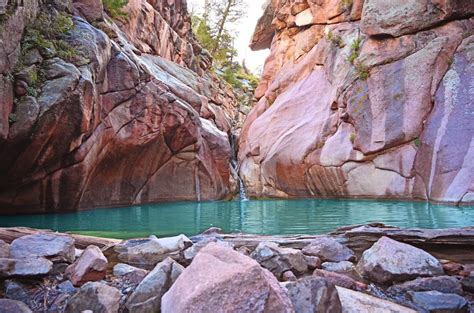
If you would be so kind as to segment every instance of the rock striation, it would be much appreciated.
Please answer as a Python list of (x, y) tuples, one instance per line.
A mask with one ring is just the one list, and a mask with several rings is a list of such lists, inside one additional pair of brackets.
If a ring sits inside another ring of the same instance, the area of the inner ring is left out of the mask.
[(241, 134), (239, 154), (240, 174), (250, 196), (290, 198), (301, 197), (331, 197), (412, 199), (454, 203), (472, 203), (474, 199), (473, 179), (474, 129), (471, 122), (473, 110), (474, 44), (474, 3), (470, 1), (416, 1), (353, 0), (291, 1), (272, 0), (268, 2), (264, 15), (257, 26), (251, 44), (254, 49), (271, 48), (271, 53), (266, 61), (261, 81), (256, 91), (259, 101), (247, 118)]
[[(230, 163), (232, 155), (230, 140), (232, 121), (238, 112), (236, 97), (232, 89), (208, 71), (211, 61), (208, 53), (199, 46), (192, 34), (190, 20), (184, 0), (168, 2), (158, 1), (132, 0), (123, 8), (123, 14), (113, 19), (103, 9), (102, 0), (56, 1), (51, 5), (35, 0), (26, 0), (22, 6), (10, 5), (8, 12), (0, 16), (0, 39), (4, 44), (0, 49), (0, 211), (4, 214), (56, 212), (171, 200), (213, 200), (231, 197), (236, 191), (236, 181)], [(50, 23), (45, 34), (44, 23)], [(54, 31), (60, 39), (51, 37)]]

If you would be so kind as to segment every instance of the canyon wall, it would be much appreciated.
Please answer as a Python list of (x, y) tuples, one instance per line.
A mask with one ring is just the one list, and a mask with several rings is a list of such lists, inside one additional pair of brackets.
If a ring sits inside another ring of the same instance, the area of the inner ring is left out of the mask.
[(474, 17), (474, 2), (469, 0), (419, 0), (397, 1), (374, 0), (273, 0), (267, 3), (265, 12), (256, 28), (251, 45), (253, 49), (271, 48), (271, 53), (266, 61), (261, 82), (257, 90), (258, 104), (248, 116), (241, 135), (239, 152), (240, 174), (250, 195), (256, 197), (324, 197), (412, 199), (454, 203), (474, 203)]
[[(208, 71), (211, 61), (209, 54), (201, 49), (193, 36), (185, 0), (130, 0), (122, 12), (116, 12), (113, 19), (108, 16), (101, 0), (51, 0), (45, 1), (25, 0), (17, 3), (11, 0), (0, 12), (0, 214), (62, 212), (106, 206), (114, 206), (172, 200), (213, 200), (231, 197), (237, 190), (236, 178), (230, 165), (232, 152), (229, 139), (234, 118), (238, 113), (235, 95), (231, 88)], [(54, 30), (65, 33), (53, 36)], [(67, 29), (68, 20), (74, 25)]]

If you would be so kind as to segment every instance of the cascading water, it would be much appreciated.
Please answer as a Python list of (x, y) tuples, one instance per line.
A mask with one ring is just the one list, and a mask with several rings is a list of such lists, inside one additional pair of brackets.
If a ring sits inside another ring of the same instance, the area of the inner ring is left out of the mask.
[(243, 201), (247, 201), (249, 200), (246, 194), (245, 188), (244, 184), (242, 180), (239, 175), (239, 192), (240, 200)]

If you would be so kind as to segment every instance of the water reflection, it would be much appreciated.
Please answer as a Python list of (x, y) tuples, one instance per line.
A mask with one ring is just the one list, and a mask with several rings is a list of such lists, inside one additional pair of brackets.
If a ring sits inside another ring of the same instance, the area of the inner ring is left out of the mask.
[(110, 209), (101, 209), (90, 211), (66, 214), (0, 217), (0, 226), (25, 226), (37, 228), (45, 228), (61, 231), (69, 231), (121, 238), (146, 236), (152, 233), (161, 236), (183, 233), (190, 235), (196, 234), (212, 226), (220, 227), (227, 232), (241, 232), (260, 234), (315, 234), (327, 232), (344, 225), (374, 222), (379, 222), (402, 227), (445, 228), (470, 226), (474, 224), (474, 207), (457, 207), (424, 203), (353, 200), (297, 200), (293, 201), (273, 200), (265, 201), (203, 202), (169, 203)]

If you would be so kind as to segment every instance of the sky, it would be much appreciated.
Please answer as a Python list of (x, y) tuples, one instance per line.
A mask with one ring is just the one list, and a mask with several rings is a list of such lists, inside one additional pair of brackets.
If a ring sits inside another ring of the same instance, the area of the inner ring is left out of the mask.
[[(244, 0), (247, 8), (247, 13), (240, 23), (236, 26), (234, 30), (237, 34), (235, 44), (236, 48), (238, 51), (238, 60), (242, 62), (245, 59), (246, 66), (254, 73), (259, 74), (263, 67), (264, 62), (269, 53), (269, 49), (258, 51), (251, 51), (249, 47), (248, 47), (253, 33), (258, 20), (263, 13), (262, 7), (265, 1), (266, 0)], [(202, 9), (205, 0), (188, 0), (189, 11)]]

